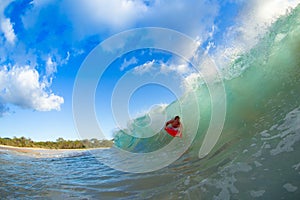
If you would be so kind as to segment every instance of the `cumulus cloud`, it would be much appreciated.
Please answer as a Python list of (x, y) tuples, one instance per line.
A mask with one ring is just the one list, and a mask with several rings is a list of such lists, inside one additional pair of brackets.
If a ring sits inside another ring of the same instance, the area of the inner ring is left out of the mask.
[[(16, 106), (27, 109), (32, 109), (38, 111), (60, 110), (60, 106), (65, 100), (61, 97), (54, 94), (51, 90), (52, 80), (57, 72), (57, 67), (67, 63), (70, 56), (69, 52), (64, 52), (61, 47), (61, 43), (53, 42), (52, 38), (47, 37), (50, 33), (55, 36), (55, 41), (57, 41), (57, 33), (54, 34), (53, 29), (49, 30), (45, 23), (36, 23), (46, 19), (41, 19), (40, 14), (41, 9), (50, 3), (50, 1), (32, 1), (32, 9), (28, 9), (31, 5), (24, 5), (18, 16), (14, 11), (14, 6), (18, 6), (18, 3), (12, 4), (13, 0), (2, 0), (0, 4), (0, 93), (0, 117), (11, 111), (11, 106)], [(38, 5), (39, 9), (35, 9), (34, 4)], [(27, 20), (22, 17), (27, 16)], [(23, 32), (27, 28), (29, 29)]]
[[(4, 108), (6, 104), (12, 104), (24, 108), (35, 109), (33, 110), (41, 111), (60, 110), (60, 105), (64, 102), (63, 98), (54, 94), (50, 91), (47, 91), (47, 85), (43, 82), (39, 82), (40, 77), (38, 72), (34, 69), (29, 66), (21, 66), (23, 67), (14, 66), (11, 68), (4, 66), (0, 71), (0, 90), (1, 108)], [(2, 112), (6, 110), (2, 109)]]
[(6, 18), (2, 19), (1, 20), (1, 29), (4, 34), (4, 35), (6, 39), (9, 43), (14, 45), (16, 40), (16, 36), (14, 32), (13, 26), (10, 21), (10, 19)]
[(144, 18), (142, 19), (143, 23), (149, 26), (155, 26), (169, 28), (176, 30), (188, 35), (194, 39), (197, 37), (202, 41), (208, 39), (209, 35), (208, 29), (209, 31), (214, 23), (214, 21), (218, 14), (220, 5), (219, 7), (217, 1), (204, 1), (192, 0), (188, 1), (176, 0), (171, 1), (165, 0), (155, 0), (149, 7), (146, 13)]
[(186, 62), (181, 60), (175, 59), (171, 59), (167, 62), (164, 62), (160, 60), (155, 60), (149, 61), (141, 65), (137, 66), (133, 69), (133, 73), (137, 75), (144, 75), (147, 73), (151, 73), (151, 75), (154, 75), (159, 77), (168, 79), (175, 76), (180, 85), (180, 88), (186, 90), (184, 91), (189, 91), (197, 88), (203, 81), (202, 75), (195, 69)]
[(48, 57), (48, 58), (46, 62), (46, 76), (48, 77), (52, 75), (53, 73), (57, 72), (57, 63), (53, 61), (51, 57)]
[(137, 64), (138, 61), (136, 57), (132, 57), (131, 59), (127, 61), (127, 59), (125, 58), (120, 68), (121, 72), (122, 71), (128, 67), (129, 66), (135, 64)]
[(198, 87), (203, 81), (201, 73), (196, 69), (190, 65), (189, 64), (189, 63), (184, 61), (172, 60), (171, 62), (167, 63), (162, 63), (160, 67), (160, 72), (168, 75), (174, 75), (178, 77), (181, 81), (181, 85), (180, 86), (183, 90), (188, 91), (198, 88)]
[(161, 63), (160, 70), (161, 72), (166, 74), (169, 73), (174, 72), (179, 75), (183, 75), (187, 74), (191, 72), (191, 68), (188, 67), (188, 63), (171, 63), (173, 64), (167, 63)]
[(169, 28), (179, 31), (194, 37), (208, 38), (210, 33), (207, 30), (212, 28), (215, 18), (218, 14), (220, 5), (215, 1), (203, 1), (193, 0), (182, 2), (182, 0), (175, 0), (171, 1), (167, 0), (155, 0), (151, 1), (137, 0), (77, 0), (75, 4), (73, 0), (58, 1), (60, 0), (36, 0), (32, 2), (32, 7), (23, 18), (24, 26), (28, 28), (36, 25), (35, 18), (38, 17), (40, 12), (48, 5), (54, 6), (57, 8), (53, 11), (56, 15), (60, 15), (72, 23), (72, 27), (75, 29), (74, 33), (81, 38), (91, 35), (102, 33), (106, 33), (110, 34), (131, 28), (151, 26)]
[[(188, 35), (199, 41), (199, 44), (211, 37), (215, 29), (214, 21), (218, 14), (220, 6), (216, 1), (202, 1), (194, 0), (183, 2), (179, 0), (170, 1), (164, 0), (145, 1), (141, 0), (78, 0), (75, 5), (72, 0), (60, 1), (56, 0), (48, 1), (37, 0), (32, 2), (32, 7), (22, 17), (22, 21), (26, 30), (36, 30), (37, 27), (44, 31), (44, 22), (38, 22), (40, 17), (45, 15), (41, 13), (55, 12), (51, 13), (54, 17), (51, 22), (47, 22), (47, 26), (52, 29), (56, 29), (50, 24), (57, 23), (57, 26), (65, 26), (60, 22), (70, 23), (72, 30), (67, 37), (64, 37), (64, 43), (69, 43), (74, 44), (74, 40), (78, 41), (92, 36), (107, 37), (112, 34), (132, 28), (143, 27), (160, 27), (173, 29)], [(113, 44), (113, 47), (122, 47), (122, 41), (117, 44)], [(50, 37), (53, 31), (49, 31), (47, 38)], [(35, 33), (31, 35), (39, 35), (39, 32)], [(55, 44), (60, 46), (59, 42)]]
[(10, 44), (14, 45), (17, 38), (14, 31), (13, 26), (10, 19), (5, 17), (3, 13), (4, 13), (4, 11), (7, 6), (12, 1), (10, 0), (2, 0), (0, 6), (0, 33), (2, 32), (4, 36), (6, 41)]
[[(203, 38), (204, 41), (209, 36), (208, 29), (210, 29), (218, 13), (219, 5), (214, 1), (202, 1), (194, 0), (182, 2), (181, 0), (167, 1), (169, 0), (155, 0), (150, 2), (141, 0), (77, 0), (75, 5), (72, 0), (67, 0), (62, 2), (57, 1), (56, 3), (59, 7), (60, 12), (64, 11), (64, 15), (69, 19), (75, 29), (74, 33), (80, 38), (84, 38), (88, 35), (108, 33), (108, 35), (116, 33), (127, 29), (139, 27), (159, 27), (170, 28), (187, 34), (193, 37), (197, 36)], [(34, 4), (37, 7), (42, 6), (39, 4)]]
[(166, 74), (174, 73), (180, 76), (185, 76), (193, 71), (188, 65), (188, 63), (179, 61), (178, 62), (172, 61), (165, 63), (163, 61), (151, 60), (153, 61), (148, 61), (145, 63), (141, 65), (137, 66), (133, 69), (135, 74), (144, 74), (149, 72), (153, 72), (150, 70), (154, 70), (158, 73), (168, 75)]
[(73, 0), (65, 0), (61, 5), (62, 9), (64, 9), (66, 14), (72, 22), (76, 30), (76, 34), (84, 37), (87, 34), (93, 34), (101, 32), (110, 31), (115, 32), (126, 29), (133, 26), (135, 24), (136, 20), (141, 18), (147, 10), (147, 6), (145, 5), (143, 1), (138, 0), (134, 1), (130, 0), (79, 0), (74, 4)]
[(154, 63), (155, 65), (155, 60), (151, 60), (153, 61), (149, 61), (141, 65), (135, 67), (133, 72), (136, 74), (144, 74), (148, 72), (152, 69), (153, 69)]

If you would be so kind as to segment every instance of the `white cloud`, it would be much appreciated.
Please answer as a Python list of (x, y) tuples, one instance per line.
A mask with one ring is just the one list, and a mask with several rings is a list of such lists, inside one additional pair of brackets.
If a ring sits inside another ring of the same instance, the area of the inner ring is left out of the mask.
[[(110, 35), (127, 29), (141, 27), (160, 27), (173, 29), (181, 32), (199, 41), (204, 41), (212, 36), (215, 30), (214, 21), (218, 14), (220, 7), (216, 1), (202, 1), (194, 0), (188, 1), (176, 0), (172, 1), (164, 0), (145, 1), (141, 0), (77, 0), (75, 4), (73, 0), (60, 1), (56, 0), (50, 1), (35, 0), (31, 9), (21, 18), (25, 28), (29, 30), (35, 29), (43, 23), (36, 23), (43, 10), (47, 12), (46, 6), (49, 5), (58, 7), (54, 11), (57, 16), (61, 15), (62, 19), (71, 23), (71, 27), (75, 29), (70, 32), (71, 36), (65, 40), (72, 38), (72, 42), (84, 39), (93, 35), (100, 35), (100, 37), (107, 37)], [(123, 42), (119, 41), (115, 44), (109, 44), (108, 50), (113, 47), (115, 48), (123, 48)], [(174, 47), (180, 45), (186, 45), (174, 43)]]
[(141, 65), (135, 67), (133, 70), (134, 73), (139, 75), (143, 75), (147, 73), (151, 73), (151, 75), (155, 74), (156, 75), (164, 75), (159, 78), (165, 77), (163, 78), (166, 78), (172, 76), (176, 77), (176, 79), (180, 82), (180, 87), (186, 90), (189, 90), (198, 87), (196, 86), (200, 84), (201, 77), (200, 73), (196, 72), (198, 71), (192, 67), (187, 62), (180, 60), (176, 59), (172, 59), (165, 63), (163, 61), (159, 61), (155, 60), (149, 61)]
[[(50, 89), (54, 75), (57, 71), (57, 66), (65, 64), (68, 62), (70, 56), (69, 52), (65, 54), (65, 59), (60, 55), (61, 47), (60, 45), (55, 46), (55, 43), (51, 40), (43, 40), (44, 45), (37, 43), (31, 46), (41, 34), (41, 30), (45, 30), (45, 27), (37, 26), (36, 22), (40, 19), (39, 14), (40, 9), (33, 8), (28, 10), (24, 7), (25, 16), (29, 16), (25, 19), (30, 19), (32, 25), (28, 31), (29, 34), (21, 32), (19, 35), (14, 29), (13, 23), (19, 23), (19, 20), (13, 21), (11, 16), (7, 16), (14, 13), (8, 12), (4, 14), (7, 7), (13, 1), (9, 0), (2, 0), (0, 4), (0, 52), (1, 56), (0, 61), (0, 117), (7, 113), (12, 105), (34, 110), (41, 111), (60, 110), (61, 103), (64, 103), (64, 98), (54, 94)], [(40, 1), (39, 8), (47, 5), (51, 1)], [(19, 17), (23, 20), (23, 15), (21, 12), (19, 15), (14, 14), (15, 17)], [(24, 20), (22, 24), (16, 24), (19, 26), (28, 24), (28, 21)], [(34, 0), (33, 5), (38, 2)], [(36, 71), (38, 66), (40, 72)], [(46, 49), (44, 53), (44, 48)]]
[[(46, 73), (43, 77), (43, 85), (44, 83), (46, 87), (50, 87), (51, 86), (54, 74), (57, 72), (57, 65), (58, 65), (55, 61), (54, 62), (50, 56), (47, 59), (45, 64), (46, 68), (45, 73)], [(63, 59), (62, 64), (64, 61)]]
[(141, 21), (148, 26), (155, 26), (169, 28), (179, 31), (190, 36), (194, 38), (199, 37), (204, 41), (209, 35), (208, 31), (214, 23), (214, 20), (217, 15), (219, 10), (219, 4), (215, 1), (204, 1), (192, 0), (188, 1), (176, 0), (171, 1), (165, 0), (156, 0), (148, 9)]
[[(173, 29), (184, 33), (195, 38), (196, 37), (206, 38), (209, 37), (208, 29), (210, 29), (218, 13), (219, 5), (214, 1), (202, 1), (194, 0), (188, 1), (176, 0), (172, 1), (166, 0), (155, 0), (150, 2), (146, 2), (142, 0), (77, 0), (75, 4), (73, 0), (67, 0), (62, 2), (57, 2), (60, 8), (59, 9), (71, 22), (75, 30), (74, 32), (79, 39), (81, 39), (90, 35), (106, 33), (110, 35), (127, 29), (139, 27), (161, 27)], [(36, 6), (40, 6), (38, 3)]]
[[(193, 89), (196, 89), (203, 80), (201, 74), (187, 63), (187, 62), (180, 60), (174, 59), (172, 59), (166, 63), (159, 61), (155, 60), (149, 61), (144, 64), (138, 66), (134, 68), (134, 73), (140, 75), (144, 75), (145, 73), (149, 73), (157, 75), (164, 75), (159, 78), (165, 77), (164, 78), (176, 77), (177, 81), (181, 83), (180, 87), (186, 91), (189, 91)], [(210, 74), (206, 74), (207, 76)]]
[(198, 70), (193, 67), (188, 63), (184, 61), (173, 60), (168, 63), (161, 63), (160, 68), (160, 72), (164, 74), (169, 75), (177, 76), (181, 83), (180, 87), (186, 91), (189, 91), (198, 88), (199, 85), (203, 82), (202, 75)]
[(50, 91), (47, 91), (47, 84), (43, 82), (39, 82), (39, 73), (34, 69), (28, 66), (19, 67), (14, 65), (10, 70), (6, 65), (0, 71), (0, 97), (2, 106), (6, 104), (11, 104), (25, 108), (33, 109), (39, 111), (60, 110), (60, 105), (64, 102), (63, 98), (54, 94)]
[(186, 76), (194, 72), (195, 71), (190, 65), (189, 67), (189, 63), (184, 60), (180, 59), (175, 57), (176, 58), (173, 58), (166, 63), (160, 62), (160, 72), (164, 74), (173, 73), (174, 73), (177, 75), (185, 77)]
[(144, 74), (148, 72), (153, 68), (155, 61), (156, 60), (151, 60), (153, 61), (149, 61), (143, 64), (144, 65), (140, 65), (136, 67), (135, 67), (133, 72), (137, 74)]
[(76, 30), (77, 35), (85, 37), (86, 35), (93, 34), (101, 32), (112, 31), (114, 32), (127, 29), (128, 27), (132, 27), (138, 19), (142, 17), (147, 10), (147, 6), (142, 1), (138, 0), (134, 1), (130, 0), (77, 0), (75, 4), (73, 0), (67, 0), (62, 3), (62, 8), (73, 23)]
[(127, 59), (125, 58), (120, 68), (121, 72), (122, 71), (128, 67), (129, 66), (135, 64), (137, 64), (138, 61), (136, 57), (132, 57), (131, 59), (127, 61)]
[(8, 4), (9, 5), (10, 2), (11, 4), (11, 0), (2, 0), (0, 6), (0, 32), (2, 32), (3, 33), (5, 38), (7, 42), (13, 45), (15, 44), (16, 39), (17, 39), (14, 31), (13, 26), (11, 23), (10, 19), (5, 17), (4, 15), (4, 11)]
[(51, 76), (53, 73), (57, 72), (57, 63), (53, 61), (51, 57), (48, 57), (46, 64), (46, 74), (47, 76)]
[(189, 69), (188, 63), (184, 62), (177, 62), (176, 64), (175, 61), (170, 61), (175, 63), (170, 64), (171, 63), (164, 63), (161, 61), (152, 60), (145, 63), (134, 68), (134, 73), (139, 74), (144, 74), (151, 71), (155, 66), (158, 73), (165, 74), (174, 73), (180, 76), (184, 76), (192, 72), (193, 71), (190, 67)]
[(13, 25), (11, 24), (10, 19), (6, 18), (5, 19), (1, 19), (1, 29), (4, 34), (4, 35), (6, 39), (9, 43), (14, 45), (16, 40), (16, 36), (14, 32)]
[(209, 37), (209, 31), (214, 23), (214, 19), (218, 14), (220, 6), (218, 5), (217, 1), (206, 1), (192, 0), (188, 1), (176, 0), (171, 1), (167, 0), (155, 0), (151, 1), (137, 0), (77, 0), (75, 4), (73, 0), (57, 1), (59, 0), (37, 0), (33, 1), (33, 7), (22, 17), (24, 26), (27, 28), (35, 26), (36, 17), (38, 17), (40, 12), (48, 5), (56, 6), (57, 8), (54, 14), (61, 15), (71, 23), (75, 30), (72, 32), (75, 34), (81, 39), (90, 35), (106, 33), (110, 34), (131, 28), (142, 27), (161, 27), (174, 29), (189, 35), (195, 38), (197, 37), (205, 38)]

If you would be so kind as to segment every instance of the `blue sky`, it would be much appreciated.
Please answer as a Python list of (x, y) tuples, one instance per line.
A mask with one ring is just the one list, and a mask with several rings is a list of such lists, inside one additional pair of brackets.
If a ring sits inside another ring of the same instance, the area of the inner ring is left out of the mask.
[[(118, 33), (136, 28), (151, 27), (158, 27), (172, 29), (180, 32), (199, 42), (199, 47), (205, 50), (214, 60), (220, 69), (225, 67), (233, 60), (256, 44), (258, 37), (264, 33), (274, 20), (286, 13), (289, 8), (294, 8), (300, 0), (249, 0), (245, 1), (241, 0), (182, 1), (178, 0), (171, 1), (163, 0), (61, 0), (1, 0), (0, 13), (0, 137), (24, 136), (36, 140), (54, 140), (60, 137), (68, 139), (82, 139), (81, 135), (77, 133), (72, 110), (72, 98), (75, 80), (79, 69), (84, 60), (94, 48), (102, 42)], [(144, 85), (131, 94), (130, 99), (125, 102), (120, 99), (120, 104), (126, 104), (131, 118), (147, 111), (154, 105), (164, 105), (176, 100), (177, 96), (184, 93), (198, 77), (187, 63), (177, 56), (170, 53), (154, 49), (146, 49), (130, 52), (116, 59), (107, 69), (101, 78), (95, 94), (95, 106), (98, 119), (107, 138), (111, 138), (113, 130), (118, 126), (123, 127), (127, 123), (115, 124), (111, 112), (111, 98), (116, 84), (129, 73), (142, 74), (146, 78), (154, 74), (172, 80), (178, 94), (171, 90), (158, 84), (150, 84)]]

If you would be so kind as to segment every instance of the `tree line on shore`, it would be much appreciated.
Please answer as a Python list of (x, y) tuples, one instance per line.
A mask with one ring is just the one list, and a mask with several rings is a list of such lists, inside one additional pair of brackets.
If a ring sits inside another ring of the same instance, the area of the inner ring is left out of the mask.
[(55, 141), (33, 141), (29, 138), (21, 137), (20, 138), (14, 137), (12, 139), (7, 137), (3, 138), (0, 137), (0, 144), (2, 145), (6, 145), (18, 147), (26, 147), (54, 149), (78, 149), (91, 148), (112, 147), (114, 141), (110, 140), (99, 140), (95, 138), (91, 139), (77, 140), (66, 140), (62, 138), (59, 138)]

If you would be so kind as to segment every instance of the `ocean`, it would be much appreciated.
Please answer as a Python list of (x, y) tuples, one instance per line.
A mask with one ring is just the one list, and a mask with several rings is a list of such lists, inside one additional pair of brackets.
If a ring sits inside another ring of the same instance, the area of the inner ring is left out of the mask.
[[(182, 121), (185, 126), (183, 139), (173, 138), (162, 131), (150, 137), (139, 138), (133, 136), (137, 133), (141, 136), (147, 129), (140, 128), (147, 123), (147, 116), (137, 118), (130, 130), (119, 130), (114, 137), (115, 147), (108, 149), (91, 150), (86, 152), (64, 153), (54, 156), (36, 157), (22, 154), (7, 150), (0, 150), (0, 199), (186, 199), (300, 199), (300, 8), (299, 6), (289, 14), (278, 19), (269, 29), (257, 45), (222, 70), (222, 75), (226, 99), (226, 115), (221, 134), (217, 136), (216, 143), (211, 150), (202, 143), (210, 142), (207, 138), (207, 134), (214, 133), (214, 127), (220, 124), (211, 124), (212, 112), (209, 89), (205, 84), (198, 87), (190, 94), (171, 104), (163, 110), (157, 109), (152, 112), (166, 112), (169, 117), (179, 112), (183, 114)], [(196, 101), (201, 116), (195, 116), (194, 104), (191, 100)], [(221, 83), (216, 82), (212, 87), (217, 87)], [(192, 124), (199, 118), (199, 125)]]

